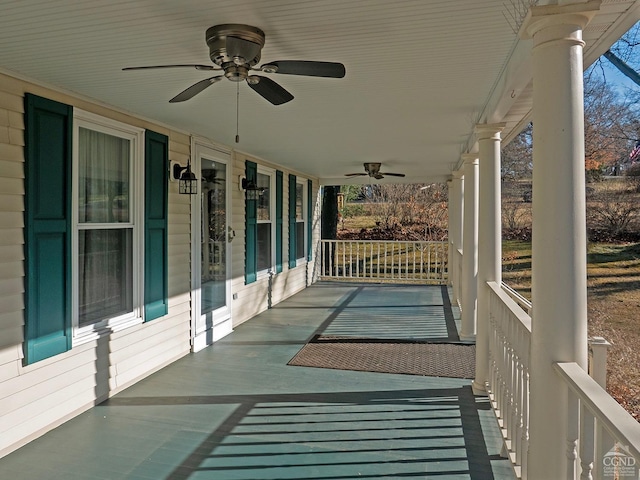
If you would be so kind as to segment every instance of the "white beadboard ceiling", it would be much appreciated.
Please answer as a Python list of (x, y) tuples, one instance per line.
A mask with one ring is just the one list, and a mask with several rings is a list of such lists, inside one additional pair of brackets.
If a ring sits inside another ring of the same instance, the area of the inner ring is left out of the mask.
[[(322, 179), (324, 183), (343, 182), (345, 173), (363, 171), (362, 162), (383, 162), (382, 170), (407, 173), (406, 181), (421, 182), (445, 179), (460, 159), (460, 154), (473, 145), (473, 125), (479, 121), (508, 121), (507, 134), (530, 110), (527, 67), (517, 56), (527, 54), (527, 41), (518, 40), (511, 14), (524, 0), (24, 0), (0, 1), (0, 69), (96, 100)], [(241, 23), (257, 26), (267, 34), (261, 63), (283, 59), (344, 62), (347, 73), (343, 80), (279, 75), (269, 75), (296, 97), (293, 101), (274, 107), (244, 84), (240, 85), (240, 144), (234, 144), (236, 121), (236, 83), (221, 81), (191, 100), (180, 104), (168, 104), (168, 100), (194, 82), (214, 75), (210, 72), (182, 69), (122, 72), (122, 67), (180, 63), (210, 63), (204, 37), (207, 27), (225, 23)], [(604, 0), (601, 13), (586, 30), (587, 54), (605, 51), (640, 15), (639, 0)]]

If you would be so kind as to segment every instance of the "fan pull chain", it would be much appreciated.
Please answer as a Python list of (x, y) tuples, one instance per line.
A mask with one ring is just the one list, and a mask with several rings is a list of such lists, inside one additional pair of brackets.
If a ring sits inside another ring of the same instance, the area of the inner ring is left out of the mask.
[(236, 103), (236, 130), (235, 143), (239, 143), (239, 83), (236, 83), (237, 90)]

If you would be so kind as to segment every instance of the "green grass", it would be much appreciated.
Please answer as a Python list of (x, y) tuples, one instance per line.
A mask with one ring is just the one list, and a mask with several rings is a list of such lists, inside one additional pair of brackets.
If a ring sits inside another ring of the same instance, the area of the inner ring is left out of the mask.
[(531, 299), (531, 243), (515, 240), (503, 241), (503, 252), (502, 256), (503, 272), (503, 281), (516, 290), (529, 300)]
[[(640, 243), (620, 244), (592, 243), (588, 245), (587, 262), (588, 328), (589, 336), (601, 336), (612, 343), (608, 357), (608, 390), (636, 419), (640, 418)], [(503, 245), (503, 281), (531, 300), (531, 242), (505, 241)]]
[(589, 245), (587, 259), (588, 264), (598, 264), (624, 262), (635, 262), (640, 261), (640, 244), (594, 244)]

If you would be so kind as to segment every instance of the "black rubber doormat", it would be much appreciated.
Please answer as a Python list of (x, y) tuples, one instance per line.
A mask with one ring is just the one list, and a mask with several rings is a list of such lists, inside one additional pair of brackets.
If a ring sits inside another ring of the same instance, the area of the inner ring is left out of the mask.
[(307, 344), (289, 361), (288, 365), (334, 369), (428, 376), (473, 379), (475, 375), (475, 345), (469, 344), (415, 342), (349, 338), (339, 337), (317, 336)]

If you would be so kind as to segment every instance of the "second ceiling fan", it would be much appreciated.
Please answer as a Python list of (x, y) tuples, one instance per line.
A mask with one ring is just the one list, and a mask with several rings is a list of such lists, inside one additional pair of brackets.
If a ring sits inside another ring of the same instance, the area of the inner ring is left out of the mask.
[(265, 33), (259, 28), (241, 24), (222, 24), (208, 28), (205, 37), (210, 53), (210, 58), (215, 65), (197, 64), (179, 64), (127, 67), (122, 70), (138, 70), (172, 68), (193, 68), (204, 71), (222, 71), (222, 74), (202, 80), (192, 85), (171, 99), (171, 103), (182, 102), (190, 99), (212, 85), (226, 78), (234, 82), (246, 81), (249, 86), (260, 95), (274, 105), (280, 105), (290, 101), (294, 98), (292, 94), (270, 78), (260, 75), (255, 75), (250, 72), (258, 71), (270, 74), (272, 73), (330, 78), (344, 78), (346, 71), (342, 63), (295, 60), (280, 60), (267, 63), (255, 69), (260, 60), (262, 48), (265, 42)]
[(351, 173), (344, 175), (349, 177), (354, 176), (369, 176), (376, 179), (381, 179), (386, 176), (405, 177), (405, 174), (400, 173), (380, 172), (381, 163), (376, 163), (368, 162), (364, 164), (365, 173)]

